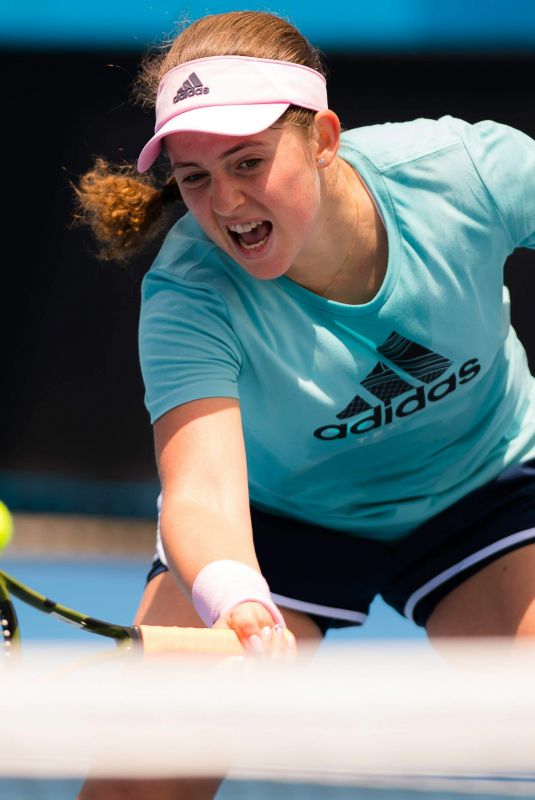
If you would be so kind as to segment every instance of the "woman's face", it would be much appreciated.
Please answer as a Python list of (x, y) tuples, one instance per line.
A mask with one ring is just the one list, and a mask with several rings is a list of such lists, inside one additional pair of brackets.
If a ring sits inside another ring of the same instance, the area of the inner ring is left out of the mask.
[(295, 126), (281, 125), (250, 136), (232, 137), (215, 134), (179, 133), (166, 138), (166, 150), (185, 204), (207, 235), (250, 274), (261, 279), (273, 279), (285, 274), (293, 265), (306, 261), (306, 253), (314, 247), (314, 232), (320, 211), (321, 201), (320, 183), (314, 157), (313, 143)]

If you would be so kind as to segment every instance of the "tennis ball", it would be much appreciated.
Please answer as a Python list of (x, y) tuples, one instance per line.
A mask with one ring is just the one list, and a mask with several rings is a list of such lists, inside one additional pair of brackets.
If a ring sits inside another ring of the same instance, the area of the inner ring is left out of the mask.
[(10, 512), (3, 502), (0, 501), (0, 554), (7, 545), (8, 545), (11, 539), (13, 530), (12, 518)]

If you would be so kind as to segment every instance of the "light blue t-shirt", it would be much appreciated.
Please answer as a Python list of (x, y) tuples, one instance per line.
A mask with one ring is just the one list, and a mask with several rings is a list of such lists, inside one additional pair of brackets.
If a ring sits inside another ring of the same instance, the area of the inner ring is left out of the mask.
[(509, 464), (535, 456), (535, 390), (523, 349), (510, 325), (508, 294), (503, 285), (503, 264), (516, 247), (535, 247), (535, 141), (514, 129), (488, 121), (473, 125), (447, 117), (356, 129), (343, 135), (340, 155), (358, 170), (381, 214), (388, 234), (389, 256), (385, 281), (373, 301), (359, 306), (340, 304), (312, 293), (285, 277), (263, 282), (252, 277), (208, 239), (189, 214), (172, 228), (153, 266), (144, 279), (140, 337), (141, 362), (146, 386), (146, 403), (153, 421), (175, 406), (198, 398), (218, 396), (240, 398), (248, 463), (251, 501), (261, 508), (355, 534), (385, 540), (399, 538), (470, 491), (492, 479)]

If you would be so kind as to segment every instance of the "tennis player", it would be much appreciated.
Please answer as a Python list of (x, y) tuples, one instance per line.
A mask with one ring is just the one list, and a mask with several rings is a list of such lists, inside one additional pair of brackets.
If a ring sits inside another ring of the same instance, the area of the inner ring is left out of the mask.
[[(159, 210), (181, 198), (188, 211), (171, 229), (143, 284), (140, 353), (162, 487), (157, 553), (136, 621), (150, 624), (226, 626), (234, 629), (249, 653), (290, 656), (294, 641), (283, 634), (286, 625), (298, 640), (319, 641), (328, 628), (363, 624), (376, 594), (434, 637), (478, 635), (527, 636), (535, 633), (535, 390), (523, 349), (511, 327), (502, 267), (516, 247), (535, 247), (535, 143), (521, 132), (491, 121), (473, 125), (451, 117), (361, 128), (341, 134), (339, 118), (329, 109), (324, 73), (317, 53), (291, 24), (267, 13), (238, 12), (206, 17), (187, 27), (164, 54), (146, 64), (142, 78), (156, 105), (156, 130), (139, 155), (138, 174), (99, 163), (80, 183), (80, 201), (108, 257), (125, 258), (159, 227)], [(185, 788), (171, 782), (160, 787), (162, 797), (211, 798), (215, 784), (203, 781)], [(170, 178), (159, 188), (144, 175), (158, 161)], [(103, 783), (83, 796), (107, 797)], [(160, 797), (143, 786), (139, 797)], [(124, 796), (137, 796), (130, 785)]]

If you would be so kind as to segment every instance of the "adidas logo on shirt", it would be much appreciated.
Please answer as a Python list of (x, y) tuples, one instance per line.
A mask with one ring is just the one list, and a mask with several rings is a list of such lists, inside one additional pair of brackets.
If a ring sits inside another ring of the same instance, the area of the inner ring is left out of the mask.
[[(457, 372), (453, 371), (445, 377), (453, 362), (449, 359), (393, 331), (376, 351), (416, 383), (411, 383), (402, 375), (380, 360), (359, 384), (366, 392), (363, 397), (359, 392), (336, 416), (339, 420), (359, 418), (350, 423), (324, 425), (314, 431), (314, 437), (325, 441), (346, 438), (348, 433), (361, 435), (423, 410), (427, 405), (443, 399), (462, 385), (468, 383), (480, 372), (481, 366), (475, 357), (463, 363)], [(380, 404), (374, 405), (365, 398), (374, 396)]]
[(193, 72), (177, 91), (176, 95), (173, 99), (173, 103), (177, 103), (187, 98), (196, 95), (206, 94), (209, 93), (209, 88), (205, 87), (197, 75)]

